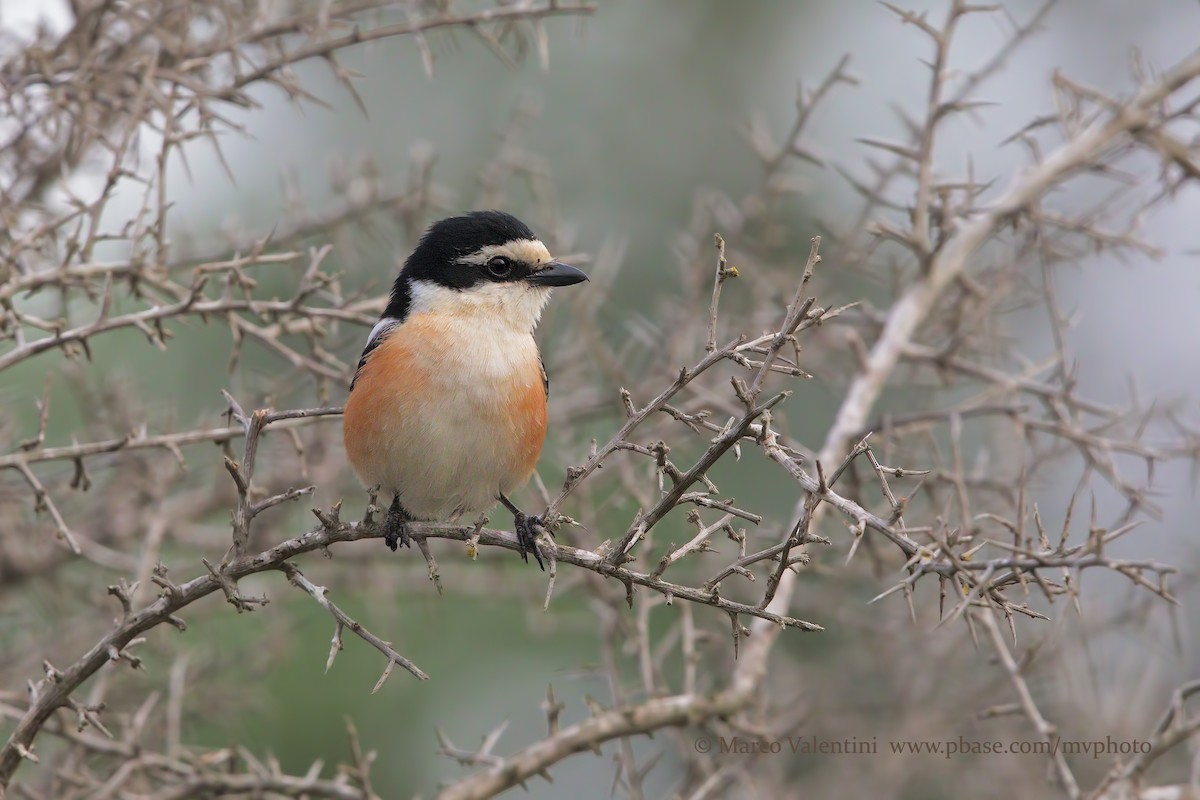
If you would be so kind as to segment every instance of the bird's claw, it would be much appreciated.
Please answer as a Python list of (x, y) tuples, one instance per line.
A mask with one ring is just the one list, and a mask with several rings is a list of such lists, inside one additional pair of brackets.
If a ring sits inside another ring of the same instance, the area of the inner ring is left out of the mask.
[(391, 504), (384, 522), (383, 530), (385, 544), (395, 553), (400, 546), (411, 547), (411, 538), (408, 524), (409, 518), (400, 505), (397, 495)]
[(401, 521), (397, 526), (393, 527), (389, 525), (384, 527), (384, 541), (391, 551), (396, 552), (399, 546), (411, 547), (412, 542), (407, 523)]
[(544, 520), (538, 515), (527, 515), (519, 511), (514, 514), (514, 523), (519, 552), (524, 561), (528, 564), (528, 553), (533, 554), (540, 568), (544, 571), (545, 567), (541, 558), (537, 545), (537, 538), (539, 529), (544, 529)]

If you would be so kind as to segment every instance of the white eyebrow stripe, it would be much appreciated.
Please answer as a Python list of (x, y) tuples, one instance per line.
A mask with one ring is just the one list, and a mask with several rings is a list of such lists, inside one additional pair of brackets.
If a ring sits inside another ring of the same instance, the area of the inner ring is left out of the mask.
[(553, 259), (544, 243), (536, 239), (519, 239), (499, 245), (488, 245), (473, 253), (468, 254), (457, 259), (456, 263), (467, 265), (484, 265), (492, 258), (498, 256), (505, 256), (530, 265), (537, 265)]
[(367, 338), (364, 349), (370, 348), (376, 341), (379, 336), (395, 325), (399, 324), (400, 320), (390, 317), (386, 317), (379, 320), (373, 328)]

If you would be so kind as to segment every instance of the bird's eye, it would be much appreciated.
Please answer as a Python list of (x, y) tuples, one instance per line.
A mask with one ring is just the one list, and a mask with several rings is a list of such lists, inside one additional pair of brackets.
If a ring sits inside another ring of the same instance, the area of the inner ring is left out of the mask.
[(496, 278), (506, 278), (511, 274), (513, 267), (511, 260), (502, 256), (496, 256), (489, 260), (487, 264), (487, 269), (490, 275)]

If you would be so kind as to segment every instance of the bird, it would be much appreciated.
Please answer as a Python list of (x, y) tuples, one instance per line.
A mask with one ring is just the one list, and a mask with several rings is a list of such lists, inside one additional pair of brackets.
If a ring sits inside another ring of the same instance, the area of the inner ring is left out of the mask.
[(589, 277), (580, 269), (555, 259), (527, 225), (508, 213), (488, 209), (442, 219), (427, 228), (399, 271), (382, 315), (368, 336), (350, 387), (343, 418), (343, 438), (348, 460), (364, 485), (392, 498), (383, 526), (385, 544), (395, 553), (398, 545), (411, 546), (410, 521), (451, 521), (487, 511), (499, 501), (513, 514), (519, 554), (527, 564), (530, 552), (545, 570), (535, 539), (545, 520), (522, 512), (508, 497), (531, 478), (546, 438), (549, 382), (533, 333), (553, 289), (586, 282)]

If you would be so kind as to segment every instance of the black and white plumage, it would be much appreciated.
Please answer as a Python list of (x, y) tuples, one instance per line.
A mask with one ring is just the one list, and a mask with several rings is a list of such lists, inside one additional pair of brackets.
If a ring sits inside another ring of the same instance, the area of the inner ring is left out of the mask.
[(515, 514), (522, 554), (531, 549), (541, 562), (533, 543), (535, 519), (521, 513), (506, 497), (531, 476), (545, 439), (548, 384), (533, 333), (552, 288), (586, 281), (583, 272), (553, 259), (544, 244), (518, 219), (500, 211), (484, 211), (442, 220), (427, 230), (398, 275), (383, 315), (368, 337), (345, 409), (344, 438), (349, 460), (363, 482), (393, 496), (386, 537), (391, 547), (408, 539), (404, 523), (410, 520), (450, 520), (487, 510), (500, 500)]

